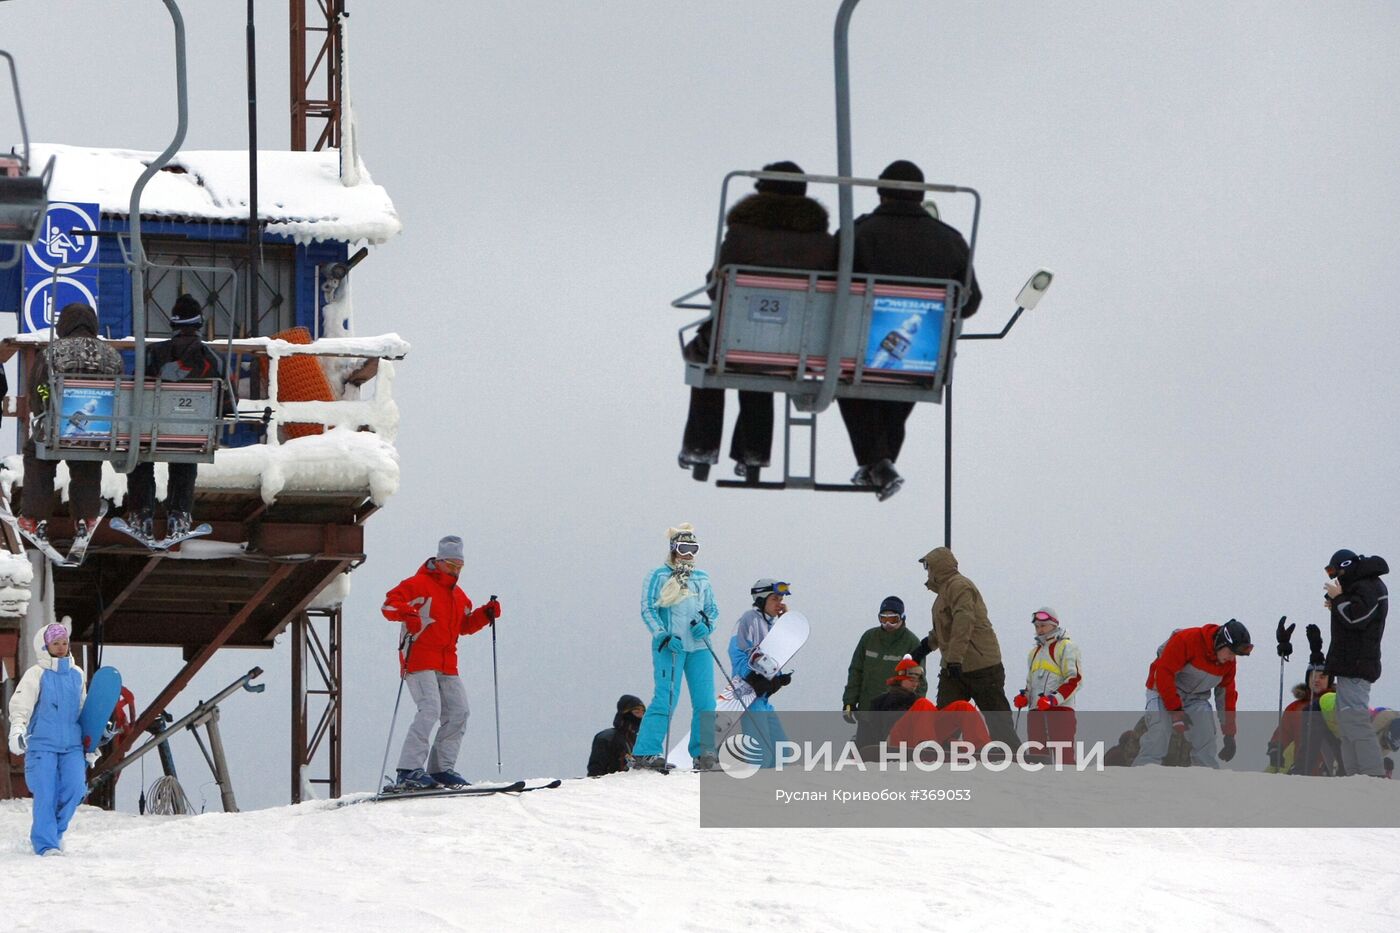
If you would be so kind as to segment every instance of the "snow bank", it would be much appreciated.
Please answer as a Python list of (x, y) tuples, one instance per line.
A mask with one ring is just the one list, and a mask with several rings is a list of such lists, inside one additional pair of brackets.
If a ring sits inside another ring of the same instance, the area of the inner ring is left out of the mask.
[[(359, 185), (344, 186), (339, 176), (339, 154), (335, 149), (316, 152), (259, 151), (258, 156), (259, 215), (269, 233), (288, 236), (300, 243), (322, 240), (385, 242), (400, 232), (402, 226), (388, 194), (362, 171)], [(142, 216), (242, 222), (249, 213), (248, 160), (247, 151), (181, 151), (169, 165), (184, 171), (162, 171), (150, 180), (142, 195)], [(98, 149), (52, 144), (33, 144), (31, 161), (42, 167), (51, 156), (57, 156), (48, 198), (57, 201), (97, 202), (104, 213), (127, 215), (133, 186), (147, 166), (160, 153), (118, 149)]]
[[(701, 830), (698, 826), (698, 775), (634, 773), (565, 782), (564, 787), (519, 796), (406, 801), (335, 808), (324, 802), (231, 815), (146, 817), (82, 808), (66, 838), (67, 858), (44, 860), (29, 854), (29, 801), (0, 801), (0, 877), (5, 878), (7, 924), (11, 929), (198, 930), (669, 930), (776, 929), (810, 931), (891, 928), (981, 930), (1186, 930), (1275, 931), (1306, 917), (1325, 918), (1328, 929), (1377, 930), (1392, 927), (1396, 884), (1388, 868), (1400, 837), (1397, 830), (946, 830)], [(1180, 791), (1183, 775), (1204, 786), (1200, 807), (1247, 799), (1254, 781), (1326, 781), (1318, 793), (1346, 793), (1364, 779), (1291, 779), (1259, 774), (1183, 773), (1182, 769), (1133, 769), (1095, 775), (1103, 792), (1147, 802), (1167, 784)], [(1053, 803), (1057, 776), (1041, 773), (1029, 791)], [(217, 788), (189, 786), (195, 802), (218, 808)], [(76, 879), (97, 897), (50, 896)]]

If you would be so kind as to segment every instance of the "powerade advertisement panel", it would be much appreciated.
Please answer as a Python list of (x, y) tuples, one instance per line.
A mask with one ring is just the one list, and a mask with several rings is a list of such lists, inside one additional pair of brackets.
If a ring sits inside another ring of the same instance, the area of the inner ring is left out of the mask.
[(109, 436), (112, 430), (110, 418), (114, 410), (114, 387), (87, 387), (68, 385), (64, 389), (59, 416), (59, 436), (65, 439), (80, 439)]
[(873, 302), (864, 368), (903, 372), (936, 373), (940, 351), (945, 301), (941, 299), (894, 297), (876, 297)]

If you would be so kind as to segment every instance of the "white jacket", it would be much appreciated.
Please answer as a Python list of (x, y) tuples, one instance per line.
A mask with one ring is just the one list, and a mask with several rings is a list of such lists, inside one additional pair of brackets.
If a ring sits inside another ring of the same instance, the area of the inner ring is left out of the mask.
[[(27, 735), (29, 722), (39, 698), (41, 678), (45, 670), (56, 669), (58, 660), (50, 655), (43, 642), (43, 628), (35, 635), (34, 644), (37, 661), (21, 677), (9, 703), (10, 721), (9, 737), (13, 738), (17, 734)], [(83, 671), (77, 664), (71, 666), (78, 671), (83, 686), (80, 691), (79, 708), (84, 703), (86, 679)]]
[(1027, 696), (1032, 707), (1042, 694), (1054, 693), (1060, 706), (1073, 708), (1081, 680), (1081, 658), (1079, 649), (1062, 628), (1056, 628), (1053, 632), (1036, 638), (1036, 645), (1028, 654)]

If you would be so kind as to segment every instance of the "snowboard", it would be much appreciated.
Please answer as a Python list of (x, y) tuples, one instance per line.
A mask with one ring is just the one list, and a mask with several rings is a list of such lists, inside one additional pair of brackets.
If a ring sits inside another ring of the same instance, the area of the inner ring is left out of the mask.
[(208, 523), (202, 523), (192, 527), (185, 533), (158, 539), (148, 537), (131, 526), (123, 518), (114, 518), (108, 523), (111, 528), (127, 535), (151, 550), (165, 551), (189, 539), (207, 535), (212, 533), (212, 526)]
[(94, 673), (88, 685), (86, 698), (79, 716), (79, 721), (84, 753), (96, 751), (102, 743), (112, 715), (121, 696), (122, 683), (119, 671), (115, 667), (103, 666)]
[[(800, 611), (789, 610), (777, 619), (763, 641), (750, 652), (750, 665), (753, 670), (770, 678), (780, 671), (803, 647), (810, 634), (810, 622)], [(736, 675), (717, 697), (716, 713), (743, 713), (755, 698), (755, 690), (745, 681)], [(690, 760), (688, 751), (689, 731), (668, 752), (667, 763), (679, 767), (685, 767)]]

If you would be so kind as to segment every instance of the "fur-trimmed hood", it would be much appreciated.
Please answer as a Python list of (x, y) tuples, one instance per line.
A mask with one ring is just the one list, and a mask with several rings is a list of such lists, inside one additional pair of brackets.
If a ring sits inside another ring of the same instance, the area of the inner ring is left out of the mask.
[(828, 230), (829, 216), (827, 210), (819, 203), (809, 197), (768, 193), (756, 193), (742, 199), (731, 208), (726, 217), (728, 225), (745, 224), (765, 229), (786, 230), (803, 233), (824, 233)]

